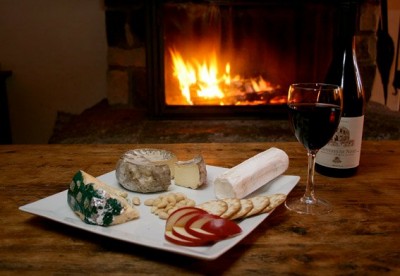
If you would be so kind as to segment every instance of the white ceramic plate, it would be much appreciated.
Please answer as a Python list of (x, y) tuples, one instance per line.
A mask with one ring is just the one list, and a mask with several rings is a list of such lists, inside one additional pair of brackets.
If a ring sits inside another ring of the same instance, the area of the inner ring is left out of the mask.
[[(252, 217), (239, 222), (242, 232), (241, 234), (232, 238), (224, 240), (210, 246), (188, 247), (173, 244), (165, 240), (164, 235), (165, 220), (161, 220), (155, 215), (150, 212), (150, 207), (144, 205), (143, 203), (146, 198), (158, 196), (160, 194), (141, 194), (129, 192), (129, 198), (136, 196), (140, 197), (142, 204), (138, 207), (140, 214), (140, 218), (123, 224), (106, 227), (86, 224), (72, 211), (67, 202), (67, 190), (29, 204), (20, 207), (20, 210), (43, 217), (74, 227), (105, 236), (132, 243), (203, 259), (212, 260), (217, 258), (234, 246), (245, 237), (263, 221), (270, 214), (264, 214)], [(179, 191), (183, 192), (198, 203), (201, 203), (211, 199), (215, 199), (214, 191), (212, 183), (216, 176), (222, 173), (226, 168), (211, 166), (207, 166), (208, 178), (208, 184), (200, 189), (194, 190), (174, 185), (171, 185), (168, 192), (174, 192)], [(251, 195), (280, 193), (287, 194), (293, 189), (298, 182), (300, 178), (299, 176), (282, 175), (262, 187)], [(113, 171), (98, 177), (98, 178), (109, 185), (123, 189), (118, 183), (115, 176), (115, 171)], [(66, 182), (66, 187), (70, 184)]]

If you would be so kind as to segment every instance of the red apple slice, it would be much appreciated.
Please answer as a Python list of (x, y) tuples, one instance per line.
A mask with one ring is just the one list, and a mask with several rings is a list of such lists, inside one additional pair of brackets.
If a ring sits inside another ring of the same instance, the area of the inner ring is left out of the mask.
[(182, 239), (176, 236), (172, 231), (168, 230), (166, 231), (165, 232), (165, 236), (166, 240), (170, 241), (171, 242), (179, 245), (190, 246), (196, 246), (197, 244), (191, 241), (184, 239)]
[(197, 241), (201, 239), (202, 238), (188, 233), (185, 227), (188, 221), (195, 217), (199, 216), (204, 215), (204, 213), (200, 213), (195, 211), (196, 212), (189, 212), (179, 217), (175, 222), (175, 223), (172, 228), (172, 231), (174, 235), (180, 238), (192, 241)]
[(173, 235), (174, 235), (179, 238), (182, 239), (193, 242), (207, 242), (207, 240), (206, 239), (202, 239), (189, 233), (184, 227), (174, 226), (172, 231)]
[(210, 220), (203, 225), (202, 228), (204, 230), (215, 234), (223, 238), (231, 237), (239, 234), (243, 231), (242, 230), (238, 224), (228, 219), (222, 218), (218, 218), (216, 219)]
[(183, 207), (171, 213), (166, 222), (165, 231), (172, 231), (172, 228), (175, 224), (177, 220), (179, 220), (180, 217), (192, 212), (199, 213), (207, 213), (207, 212), (201, 209), (193, 207)]
[(185, 226), (189, 220), (190, 220), (194, 217), (204, 215), (209, 213), (198, 212), (196, 211), (191, 211), (193, 212), (188, 212), (182, 215), (178, 218), (176, 220), (173, 226), (181, 227), (185, 227)]
[(185, 246), (200, 246), (209, 244), (209, 241), (202, 240), (200, 239), (196, 241), (192, 241), (180, 238), (173, 233), (173, 231), (165, 231), (165, 238), (172, 243)]
[(209, 214), (201, 214), (196, 217), (196, 216), (189, 220), (185, 227), (188, 233), (192, 234), (192, 235), (201, 237), (206, 238), (211, 232), (215, 239), (221, 239), (236, 235), (242, 231), (239, 225), (232, 221), (228, 219), (222, 218), (218, 216)]
[(234, 222), (228, 219), (222, 218), (218, 216), (210, 214), (203, 210), (193, 207), (184, 207), (172, 213), (167, 220), (165, 230), (165, 238), (169, 241), (178, 245), (191, 246), (196, 246), (207, 245), (238, 234), (243, 230)]
[(219, 218), (218, 216), (210, 214), (198, 214), (196, 215), (191, 217), (191, 218), (186, 224), (185, 228), (187, 232), (193, 235), (203, 239), (213, 240), (216, 241), (220, 239), (220, 236), (217, 235), (211, 232), (207, 231), (202, 228), (204, 224), (211, 220)]

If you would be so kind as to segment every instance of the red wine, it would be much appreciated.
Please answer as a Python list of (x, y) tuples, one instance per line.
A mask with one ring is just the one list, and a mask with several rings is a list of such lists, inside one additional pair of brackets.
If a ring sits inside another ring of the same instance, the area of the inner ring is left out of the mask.
[(332, 62), (326, 78), (326, 82), (341, 86), (343, 93), (343, 104), (342, 117), (338, 128), (332, 140), (324, 147), (319, 151), (316, 157), (316, 171), (324, 175), (335, 177), (347, 177), (355, 174), (359, 165), (361, 148), (364, 117), (364, 92), (357, 63), (355, 51), (355, 42), (354, 38), (357, 14), (357, 1), (353, 0), (342, 1), (339, 11), (339, 32), (337, 36), (334, 40), (334, 54)]
[(289, 109), (289, 119), (293, 131), (298, 141), (303, 144), (306, 149), (311, 150), (318, 150), (325, 145), (332, 137), (335, 132), (339, 122), (341, 113), (340, 106), (331, 104), (315, 103), (294, 103), (288, 105)]

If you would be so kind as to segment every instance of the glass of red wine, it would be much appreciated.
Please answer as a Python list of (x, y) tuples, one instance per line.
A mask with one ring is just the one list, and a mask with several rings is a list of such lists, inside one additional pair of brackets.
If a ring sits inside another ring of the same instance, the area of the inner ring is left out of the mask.
[(332, 210), (332, 206), (328, 201), (316, 197), (314, 184), (315, 162), (315, 158), (318, 151), (330, 141), (334, 134), (338, 126), (341, 117), (342, 103), (342, 91), (340, 87), (336, 85), (319, 83), (296, 83), (289, 86), (288, 97), (289, 120), (293, 131), (298, 141), (306, 148), (308, 157), (308, 171), (305, 194), (300, 198), (289, 199), (284, 203), (288, 209), (301, 214), (307, 214), (318, 215), (327, 213)]

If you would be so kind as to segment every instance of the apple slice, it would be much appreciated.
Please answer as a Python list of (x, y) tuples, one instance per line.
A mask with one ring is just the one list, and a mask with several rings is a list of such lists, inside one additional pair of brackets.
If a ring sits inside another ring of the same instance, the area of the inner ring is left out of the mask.
[(210, 214), (201, 214), (196, 216), (189, 220), (185, 227), (188, 233), (192, 234), (192, 235), (201, 237), (206, 238), (222, 239), (233, 236), (238, 234), (242, 231), (239, 225), (232, 221), (228, 219), (222, 218), (218, 216)]
[(198, 244), (208, 244), (216, 241), (214, 240), (206, 239), (195, 236), (189, 233), (184, 227), (174, 226), (172, 232), (173, 235), (181, 239), (192, 242)]
[(216, 218), (218, 219), (213, 219), (206, 222), (202, 227), (203, 230), (213, 233), (221, 237), (222, 238), (226, 238), (234, 236), (239, 234), (243, 231), (242, 230), (239, 225), (235, 223), (235, 222), (228, 219), (222, 218)]
[(179, 245), (190, 246), (195, 246), (208, 245), (231, 236), (241, 233), (241, 228), (234, 222), (228, 219), (222, 218), (219, 216), (210, 214), (203, 210), (195, 207), (184, 207), (177, 210), (170, 215), (166, 221), (165, 234), (164, 233), (166, 239), (171, 242)]
[(196, 215), (191, 217), (191, 219), (186, 223), (185, 228), (187, 232), (193, 235), (203, 239), (213, 240), (216, 241), (220, 239), (220, 236), (219, 236), (214, 233), (207, 231), (202, 228), (204, 224), (211, 220), (220, 218), (221, 217), (215, 215), (209, 214), (198, 214)]
[(206, 214), (202, 213), (194, 211), (195, 212), (189, 212), (184, 214), (178, 218), (172, 228), (172, 231), (174, 235), (182, 239), (185, 239), (191, 241), (197, 241), (203, 238), (201, 237), (190, 234), (186, 229), (186, 224), (194, 217), (205, 215)]
[(183, 216), (192, 212), (200, 214), (203, 213), (203, 214), (207, 214), (207, 212), (201, 209), (193, 207), (182, 207), (171, 213), (166, 222), (165, 231), (172, 231), (172, 229), (176, 222), (178, 220)]
[(200, 239), (197, 241), (192, 241), (180, 238), (173, 233), (173, 231), (169, 230), (167, 232), (166, 230), (164, 235), (166, 239), (172, 243), (179, 245), (188, 246), (197, 246), (206, 245), (207, 243), (208, 242)]

